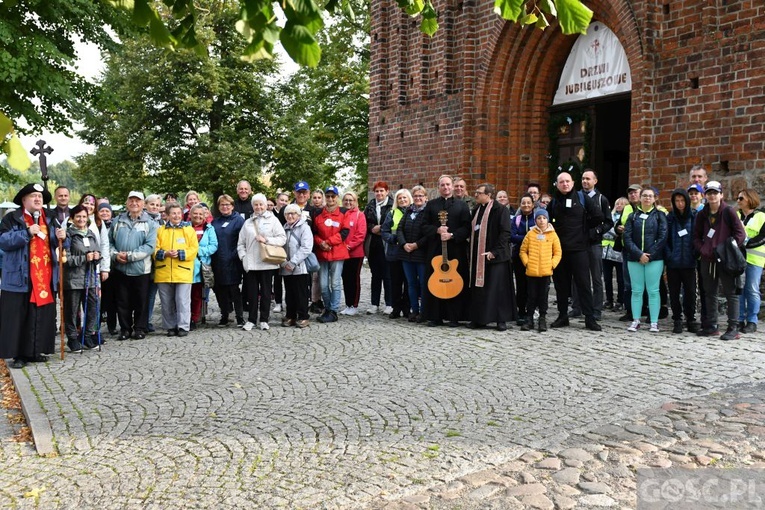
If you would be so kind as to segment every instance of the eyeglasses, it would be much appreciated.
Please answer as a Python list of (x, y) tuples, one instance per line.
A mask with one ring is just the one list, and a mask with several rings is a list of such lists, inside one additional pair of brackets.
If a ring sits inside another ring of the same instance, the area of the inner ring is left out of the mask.
[(550, 201), (542, 201), (539, 203), (547, 205), (548, 203), (549, 205)]
[(741, 201), (745, 200), (745, 197), (741, 196), (739, 196), (738, 198), (737, 196), (737, 201)]

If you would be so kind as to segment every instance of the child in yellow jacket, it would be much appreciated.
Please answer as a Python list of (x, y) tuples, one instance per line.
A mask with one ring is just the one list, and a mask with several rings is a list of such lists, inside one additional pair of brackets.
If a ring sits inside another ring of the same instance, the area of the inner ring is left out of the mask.
[(539, 333), (547, 330), (546, 319), (550, 281), (553, 271), (561, 261), (562, 253), (560, 241), (553, 227), (549, 222), (549, 215), (545, 209), (539, 209), (534, 212), (535, 225), (527, 234), (522, 243), (519, 254), (522, 262), (526, 268), (528, 300), (527, 305), (527, 312), (529, 319), (522, 327), (521, 331), (528, 331), (534, 329), (533, 318), (534, 310), (538, 308), (539, 312), (539, 317), (537, 325)]

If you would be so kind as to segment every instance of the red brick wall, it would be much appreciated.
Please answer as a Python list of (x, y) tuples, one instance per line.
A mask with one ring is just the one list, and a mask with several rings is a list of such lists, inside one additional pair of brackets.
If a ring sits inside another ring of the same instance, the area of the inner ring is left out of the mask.
[[(562, 69), (575, 38), (562, 35), (555, 24), (543, 32), (504, 22), (493, 13), (491, 0), (436, 1), (441, 28), (432, 40), (418, 32), (418, 22), (401, 13), (392, 0), (373, 3), (370, 121), (370, 183), (380, 179), (408, 187), (420, 181), (430, 188), (441, 173), (458, 173), (466, 178), (470, 187), (485, 179), (507, 189), (514, 202), (528, 180), (546, 181), (548, 111)], [(589, 0), (596, 17), (616, 32), (627, 53), (633, 80), (630, 152), (630, 179), (667, 189), (686, 182), (689, 167), (703, 162), (715, 177), (738, 188), (753, 185), (765, 189), (765, 105), (765, 6), (762, 1), (678, 0), (666, 1)]]

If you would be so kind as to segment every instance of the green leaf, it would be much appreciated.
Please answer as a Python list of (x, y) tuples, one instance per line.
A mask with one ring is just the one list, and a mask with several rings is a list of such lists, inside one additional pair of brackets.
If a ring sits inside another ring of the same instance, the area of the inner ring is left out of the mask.
[(292, 22), (296, 25), (301, 25), (306, 27), (312, 34), (316, 34), (323, 26), (323, 21), (318, 7), (313, 0), (287, 0), (283, 5), (283, 10), (288, 22)]
[(544, 14), (540, 14), (539, 18), (536, 22), (536, 23), (535, 27), (538, 29), (543, 30), (549, 26), (549, 23), (546, 18)]
[(0, 142), (4, 140), (13, 130), (13, 122), (4, 114), (0, 112)]
[(152, 8), (149, 4), (148, 0), (135, 0), (133, 12), (133, 20), (136, 24), (140, 26), (144, 26), (150, 22), (150, 21), (156, 14)]
[(494, 8), (494, 12), (499, 15), (504, 19), (516, 22), (523, 12), (523, 5), (525, 0), (495, 0)]
[(149, 23), (149, 31), (152, 39), (157, 46), (170, 49), (178, 42), (171, 34), (171, 33), (155, 11)]
[(580, 0), (554, 0), (558, 11), (558, 19), (563, 33), (568, 35), (573, 34), (586, 34), (588, 28), (592, 19), (593, 11), (580, 2)]
[(333, 13), (340, 3), (340, 0), (329, 0), (325, 6), (325, 8), (328, 12)]
[(439, 27), (438, 23), (436, 19), (429, 19), (423, 18), (420, 27), (420, 31), (432, 37), (437, 31)]
[(521, 18), (520, 23), (523, 25), (527, 25), (534, 24), (538, 21), (538, 17), (533, 13), (529, 13)]
[(302, 25), (298, 25), (288, 21), (285, 25), (280, 34), (280, 40), (285, 50), (292, 59), (297, 63), (311, 67), (315, 67), (319, 62), (321, 58), (321, 50), (315, 38), (308, 28)]
[(420, 31), (432, 37), (437, 31), (439, 26), (437, 20), (438, 14), (429, 0), (428, 0), (425, 5), (422, 11), (422, 21), (420, 27)]
[(557, 17), (557, 10), (553, 0), (540, 0), (538, 4), (539, 8), (545, 13)]
[(349, 1), (347, 1), (343, 3), (342, 12), (352, 21), (356, 21), (356, 14), (354, 10), (353, 11), (353, 7)]
[(406, 13), (411, 16), (415, 16), (424, 10), (425, 4), (423, 0), (413, 0), (405, 9)]
[(30, 167), (31, 163), (26, 151), (20, 141), (17, 135), (13, 134), (8, 142), (3, 149), (6, 153), (8, 157), (7, 161), (10, 166), (16, 170), (25, 171)]

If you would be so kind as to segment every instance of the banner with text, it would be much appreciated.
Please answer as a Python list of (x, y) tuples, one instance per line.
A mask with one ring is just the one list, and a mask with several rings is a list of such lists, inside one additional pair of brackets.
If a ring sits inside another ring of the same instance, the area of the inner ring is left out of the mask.
[(614, 33), (600, 21), (590, 24), (586, 35), (579, 36), (573, 47), (563, 70), (557, 91), (554, 98), (553, 105), (561, 104), (631, 91), (631, 75), (628, 61), (622, 45)]

